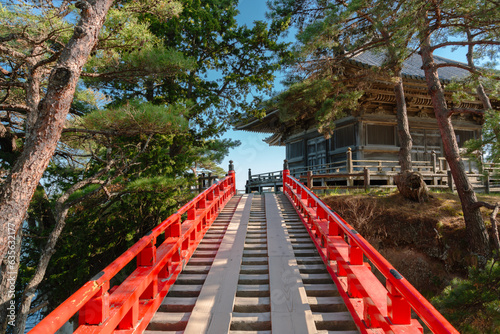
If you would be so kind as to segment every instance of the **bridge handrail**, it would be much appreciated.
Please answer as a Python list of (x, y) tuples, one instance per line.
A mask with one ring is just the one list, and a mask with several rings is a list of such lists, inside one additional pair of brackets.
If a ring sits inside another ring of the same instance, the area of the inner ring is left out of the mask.
[[(234, 170), (230, 170), (227, 176), (198, 195), (183, 206), (175, 213), (154, 228), (99, 273), (92, 278), (54, 310), (43, 319), (31, 330), (28, 334), (41, 334), (54, 333), (66, 323), (75, 314), (82, 311), (89, 302), (93, 302), (90, 317), (93, 317), (90, 325), (100, 325), (108, 320), (104, 308), (106, 307), (109, 316), (109, 281), (137, 256), (138, 266), (151, 266), (159, 263), (159, 258), (155, 263), (156, 253), (156, 238), (163, 232), (171, 234), (168, 237), (173, 237), (184, 241), (188, 233), (192, 233), (192, 228), (181, 235), (181, 224), (185, 221), (190, 220), (207, 224), (209, 219), (213, 221), (218, 213), (232, 196), (236, 194), (235, 177)], [(206, 217), (209, 213), (207, 201), (210, 201), (216, 211), (212, 217)], [(152, 264), (140, 264), (142, 252), (146, 252), (144, 259), (151, 260)], [(126, 309), (115, 322), (119, 322), (129, 315)], [(172, 258), (175, 254), (171, 250), (161, 263), (169, 261), (166, 257)], [(197, 209), (203, 209), (201, 215), (197, 216)], [(80, 326), (87, 318), (83, 319), (80, 313)], [(182, 221), (182, 215), (187, 213), (187, 219)], [(152, 252), (149, 248), (155, 248)], [(179, 256), (182, 249), (179, 248)], [(97, 302), (99, 307), (94, 306)], [(165, 235), (165, 242), (167, 239), (167, 235)], [(107, 297), (107, 306), (105, 301)]]
[[(307, 206), (303, 209), (316, 208), (316, 219), (327, 219), (329, 226), (326, 237), (333, 235), (330, 224), (336, 224), (348, 238), (350, 247), (359, 247), (365, 256), (371, 261), (390, 283), (387, 286), (388, 290), (395, 288), (430, 329), (435, 333), (441, 334), (450, 333), (458, 333), (454, 327), (401, 275), (397, 271), (384, 257), (346, 222), (328, 206), (323, 202), (308, 188), (295, 178), (290, 175), (288, 169), (283, 172), (284, 178), (283, 191), (292, 198), (297, 200), (292, 203), (300, 203)], [(324, 233), (324, 231), (319, 231), (319, 233)]]

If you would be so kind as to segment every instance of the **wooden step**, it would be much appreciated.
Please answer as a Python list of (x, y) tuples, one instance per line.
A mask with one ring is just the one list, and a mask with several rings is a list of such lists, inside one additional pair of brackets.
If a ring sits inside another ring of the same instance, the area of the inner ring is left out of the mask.
[(296, 250), (305, 250), (312, 249), (316, 250), (316, 246), (312, 242), (310, 243), (292, 244), (293, 249)]
[(243, 331), (235, 330), (231, 330), (230, 329), (229, 334), (271, 334), (271, 330), (254, 330), (246, 331), (248, 330)]
[(147, 328), (148, 330), (163, 331), (182, 331), (186, 326), (188, 321), (191, 314), (190, 312), (157, 312), (153, 317), (150, 322)]
[[(357, 330), (338, 330), (333, 331), (327, 330), (319, 330), (315, 333), (318, 334), (358, 334), (361, 333)], [(377, 332), (373, 331), (368, 332), (371, 333), (375, 334)]]
[(242, 265), (267, 265), (268, 262), (267, 257), (256, 257), (244, 256), (242, 259)]
[(334, 331), (343, 330), (353, 330), (357, 329), (352, 318), (351, 314), (348, 312), (334, 312), (330, 313), (313, 313), (313, 318), (315, 322), (317, 330), (336, 330)]
[(306, 291), (307, 296), (317, 297), (332, 296), (336, 296), (340, 295), (336, 287), (333, 283), (329, 284), (304, 284), (304, 287)]
[(313, 274), (307, 273), (302, 273), (301, 271), (301, 275), (303, 283), (308, 284), (327, 284), (332, 283), (332, 279), (329, 273), (311, 273)]
[(297, 263), (300, 265), (301, 264), (307, 265), (314, 264), (324, 264), (324, 263), (321, 257), (317, 256), (312, 256), (310, 257), (299, 257), (301, 258), (297, 259)]
[(194, 257), (194, 254), (193, 256), (189, 261), (188, 263), (191, 265), (199, 265), (208, 266), (212, 265), (213, 261), (213, 258), (211, 257)]
[(271, 317), (270, 312), (256, 313), (242, 313), (234, 312), (232, 315), (230, 330), (242, 330), (246, 331), (251, 330), (271, 330)]
[(315, 274), (328, 273), (324, 264), (305, 264), (307, 265), (300, 264), (298, 267), (301, 273), (314, 274)]
[(298, 235), (294, 235), (290, 237), (289, 236), (289, 240), (292, 244), (297, 243), (310, 243), (311, 241), (311, 239), (309, 235), (308, 234), (304, 234), (303, 236)]
[(167, 296), (172, 297), (197, 297), (201, 291), (202, 285), (188, 285), (174, 284), (170, 289)]
[(198, 250), (194, 253), (193, 254), (193, 258), (213, 258), (215, 257), (217, 253), (218, 247), (216, 249), (206, 250)]
[(234, 303), (234, 312), (247, 313), (253, 313), (270, 312), (270, 297), (236, 297)]
[(347, 311), (347, 307), (346, 307), (342, 298), (338, 297), (329, 296), (327, 297), (308, 297), (308, 303), (310, 307), (313, 312), (336, 312)]
[(294, 253), (296, 257), (309, 257), (318, 255), (316, 248), (312, 249), (294, 249)]
[(267, 250), (267, 244), (248, 244), (246, 242), (244, 246), (245, 250)]
[(267, 251), (265, 248), (264, 250), (258, 249), (244, 249), (243, 252), (243, 256), (246, 257), (267, 257), (268, 255)]
[(161, 304), (159, 308), (159, 312), (191, 312), (196, 302), (197, 298), (195, 297), (173, 297), (169, 296), (164, 299)]
[(269, 280), (269, 276), (266, 272), (266, 274), (240, 274), (239, 277), (238, 283), (241, 284), (245, 285), (245, 284), (249, 285), (254, 284), (268, 284)]
[(193, 284), (197, 285), (201, 285), (204, 283), (207, 276), (206, 274), (189, 274), (181, 273), (178, 277), (176, 281), (176, 284), (188, 285)]
[(247, 237), (245, 241), (245, 244), (266, 244), (267, 242), (267, 238), (259, 236), (260, 237), (254, 238), (249, 238)]
[(270, 297), (269, 286), (268, 284), (246, 285), (239, 284), (237, 288), (236, 297)]
[(240, 273), (243, 274), (265, 274), (269, 272), (269, 268), (267, 264), (263, 265), (241, 265), (240, 269)]
[(190, 265), (188, 262), (188, 265), (183, 269), (182, 273), (187, 274), (207, 274), (209, 271), (211, 266), (203, 265), (197, 266), (199, 265)]

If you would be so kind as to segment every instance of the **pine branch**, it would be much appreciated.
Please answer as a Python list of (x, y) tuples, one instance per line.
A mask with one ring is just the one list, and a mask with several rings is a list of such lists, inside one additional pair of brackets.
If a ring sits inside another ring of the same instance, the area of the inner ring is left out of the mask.
[[(479, 71), (476, 69), (464, 64), (456, 63), (441, 63), (439, 64), (434, 64), (435, 69), (436, 68), (440, 68), (451, 67), (460, 68), (470, 72), (472, 74), (476, 74), (482, 76), (485, 74), (480, 71)], [(496, 80), (500, 80), (500, 77), (496, 76), (491, 77), (491, 78)]]
[(462, 41), (446, 42), (438, 44), (435, 45), (431, 47), (432, 52), (433, 51), (439, 48), (450, 46), (458, 46), (479, 45), (500, 45), (500, 41), (494, 40), (482, 40), (478, 41), (470, 41), (472, 42), (466, 41)]
[(132, 130), (94, 130), (78, 128), (66, 128), (61, 131), (64, 133), (81, 133), (94, 135), (98, 134), (108, 136), (133, 136), (141, 134), (145, 134), (152, 135), (158, 133), (158, 131), (144, 129)]
[(0, 81), (0, 87), (16, 87), (25, 89), (26, 87), (25, 83), (20, 82), (8, 81)]
[(3, 54), (8, 55), (14, 58), (22, 59), (26, 59), (27, 57), (23, 54), (9, 47), (8, 47), (4, 44), (0, 44), (0, 53)]
[(23, 114), (27, 114), (32, 111), (31, 110), (31, 109), (24, 105), (20, 104), (0, 104), (0, 110), (11, 111), (13, 111), (18, 112)]
[(12, 33), (11, 34), (4, 36), (0, 36), (0, 43), (4, 43), (7, 42), (14, 40), (18, 38), (18, 34)]
[(61, 51), (54, 53), (52, 56), (37, 63), (35, 65), (32, 69), (32, 71), (34, 71), (38, 68), (54, 62), (56, 62), (59, 57), (61, 53)]

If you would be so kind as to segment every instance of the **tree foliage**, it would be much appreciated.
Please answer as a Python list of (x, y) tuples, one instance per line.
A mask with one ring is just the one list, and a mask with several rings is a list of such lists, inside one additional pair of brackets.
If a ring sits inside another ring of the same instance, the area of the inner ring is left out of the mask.
[[(274, 19), (275, 23), (283, 25), (290, 24), (298, 29), (297, 42), (294, 48), (294, 57), (290, 65), (291, 69), (286, 82), (290, 89), (277, 98), (289, 101), (293, 93), (297, 94), (297, 99), (301, 99), (301, 94), (308, 94), (312, 87), (321, 86), (320, 82), (330, 81), (330, 94), (309, 95), (311, 100), (316, 96), (315, 107), (306, 109), (309, 116), (314, 115), (321, 125), (319, 131), (327, 136), (334, 130), (334, 121), (343, 115), (345, 111), (356, 109), (359, 99), (370, 85), (372, 81), (380, 78), (397, 83), (401, 74), (402, 62), (411, 54), (405, 46), (410, 43), (413, 29), (408, 29), (409, 16), (401, 13), (400, 4), (374, 1), (295, 1), (277, 0), (272, 2), (270, 17)], [(348, 66), (347, 60), (367, 51), (385, 55), (385, 60), (380, 68), (373, 67), (369, 70), (354, 70), (353, 66)], [(283, 103), (278, 108), (285, 108), (284, 113), (292, 115), (299, 113), (299, 108), (294, 112)], [(398, 13), (397, 18), (394, 12)]]
[[(260, 103), (259, 94), (270, 92), (275, 71), (279, 66), (276, 56), (284, 52), (284, 44), (278, 41), (281, 30), (270, 27), (262, 21), (255, 21), (253, 27), (237, 24), (236, 17), (239, 13), (237, 9), (238, 1), (228, 0), (207, 1), (190, 0), (184, 3), (185, 8), (181, 15), (167, 22), (161, 22), (155, 17), (147, 15), (147, 20), (151, 23), (152, 31), (161, 38), (165, 46), (174, 49), (195, 60), (197, 67), (173, 80), (166, 79), (152, 86), (155, 100), (172, 103), (180, 99), (189, 99), (195, 102), (196, 106), (191, 118), (199, 129), (200, 133), (213, 134), (228, 127), (231, 121), (241, 113), (250, 110)], [(141, 94), (135, 91), (131, 94)]]
[[(460, 107), (471, 95), (464, 92), (454, 95), (456, 105), (448, 105), (444, 95), (443, 85), (438, 75), (438, 69), (453, 66), (468, 70), (471, 74), (468, 80), (478, 87), (477, 93), (486, 106), (488, 98), (479, 85), (486, 78), (493, 78), (488, 71), (478, 68), (473, 61), (473, 54), (477, 57), (486, 55), (495, 57), (496, 53), (490, 51), (498, 49), (499, 21), (499, 6), (489, 1), (465, 1), (458, 5), (452, 1), (396, 1), (390, 2), (365, 0), (355, 1), (315, 1), (305, 0), (297, 1), (277, 0), (272, 3), (274, 11), (270, 16), (282, 23), (290, 22), (299, 28), (299, 53), (295, 66), (300, 69), (304, 67), (309, 70), (307, 78), (318, 81), (317, 85), (321, 86), (322, 77), (308, 69), (313, 68), (328, 74), (332, 67), (341, 69), (346, 58), (368, 50), (378, 50), (387, 56), (381, 69), (390, 74), (381, 79), (395, 82), (395, 92), (398, 110), (398, 134), (407, 133), (405, 145), (401, 145), (400, 158), (401, 164), (410, 157), (411, 141), (406, 121), (406, 132), (400, 114), (407, 113), (399, 107), (405, 105), (401, 76), (402, 64), (407, 56), (417, 52), (421, 55), (426, 81), (442, 137), (444, 154), (448, 161), (461, 200), (468, 233), (471, 240), (471, 247), (479, 256), (483, 265), (488, 255), (488, 236), (478, 208), (473, 205), (477, 200), (467, 177), (455, 136), (451, 116), (458, 113), (478, 112)], [(438, 64), (433, 59), (434, 51), (447, 47), (469, 47), (468, 64), (445, 62)], [(321, 94), (315, 105), (323, 103), (332, 116), (326, 119), (335, 120), (338, 110), (329, 106), (328, 94)], [(314, 85), (309, 83), (296, 86), (282, 96), (290, 100), (289, 93), (298, 92), (296, 96), (300, 99), (302, 93)], [(349, 92), (356, 83), (343, 70), (342, 75), (351, 85), (345, 84), (343, 90)], [(321, 108), (316, 108), (312, 114), (325, 111)], [(348, 98), (358, 94), (347, 94)], [(298, 111), (287, 114), (297, 115)], [(303, 83), (305, 78), (299, 78)]]
[(497, 333), (500, 326), (500, 300), (498, 297), (498, 292), (500, 288), (500, 265), (498, 261), (490, 260), (484, 269), (470, 268), (468, 278), (466, 279), (455, 278), (447, 288), (438, 296), (431, 300), (434, 305), (457, 329), (461, 333), (479, 333), (489, 334)]
[(485, 122), (482, 129), (482, 138), (470, 140), (466, 143), (467, 154), (481, 165), (485, 162), (492, 163), (500, 163), (500, 114), (498, 111), (490, 110), (485, 113)]
[[(84, 67), (61, 139), (30, 206), (23, 247), (17, 297), (23, 316), (28, 314), (32, 298), (34, 308), (44, 306), (48, 312), (91, 276), (99, 271), (140, 237), (194, 195), (191, 190), (197, 171), (224, 173), (218, 165), (231, 147), (239, 145), (238, 141), (217, 138), (240, 111), (253, 103), (245, 97), (269, 90), (277, 64), (270, 61), (284, 48), (277, 40), (279, 31), (273, 31), (260, 21), (251, 28), (236, 25), (237, 1), (205, 2), (193, 1), (183, 3), (182, 14), (178, 2), (150, 1), (117, 2), (110, 10), (88, 61)], [(72, 4), (63, 2), (61, 8), (49, 5), (60, 14), (53, 19), (68, 28), (50, 32), (47, 27), (38, 29), (47, 14), (44, 5), (37, 2), (30, 9), (40, 6), (39, 21), (27, 19), (18, 30), (27, 31), (26, 24), (30, 20), (48, 46), (42, 46), (46, 51), (33, 67), (45, 70), (38, 73), (18, 54), (17, 65), (8, 59), (2, 62), (3, 84), (8, 88), (0, 108), (6, 117), (2, 117), (4, 128), (0, 128), (3, 167), (7, 171), (15, 160), (14, 151), (23, 151), (25, 129), (36, 122), (31, 113), (44, 98), (49, 71), (57, 59), (59, 50), (67, 40), (75, 29), (73, 19), (78, 12)], [(30, 11), (24, 7), (27, 3), (18, 3), (16, 9)], [(44, 37), (51, 34), (58, 37), (56, 42)], [(30, 49), (12, 42), (9, 47)], [(19, 40), (17, 34), (8, 41)]]

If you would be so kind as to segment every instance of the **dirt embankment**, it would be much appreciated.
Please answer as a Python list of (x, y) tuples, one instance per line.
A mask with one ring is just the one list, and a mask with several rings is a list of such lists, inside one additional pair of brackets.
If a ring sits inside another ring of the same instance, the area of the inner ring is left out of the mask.
[[(440, 292), (449, 282), (453, 277), (464, 276), (467, 272), (467, 267), (475, 264), (475, 257), (469, 252), (462, 211), (458, 197), (449, 193), (434, 193), (428, 202), (421, 204), (408, 201), (397, 193), (387, 194), (337, 195), (324, 197), (325, 202), (338, 213), (359, 232), (402, 274), (422, 293), (427, 296), (432, 296)], [(491, 203), (499, 201), (499, 197), (485, 197), (480, 199)], [(492, 230), (488, 219), (489, 211), (484, 211), (485, 222), (489, 230)]]

